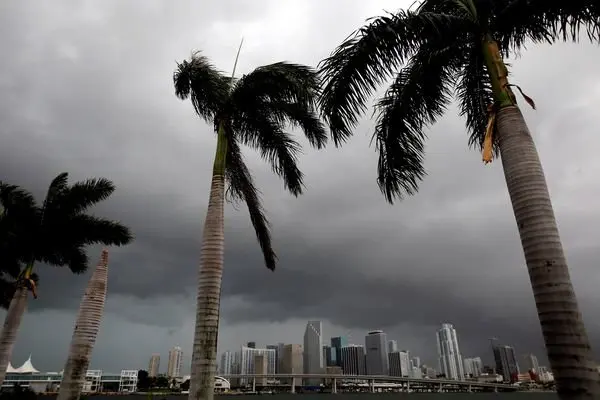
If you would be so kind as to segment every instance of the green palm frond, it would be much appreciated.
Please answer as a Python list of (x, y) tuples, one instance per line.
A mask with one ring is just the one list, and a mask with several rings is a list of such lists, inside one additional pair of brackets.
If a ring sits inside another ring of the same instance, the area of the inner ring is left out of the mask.
[(481, 51), (476, 47), (474, 47), (466, 53), (463, 67), (459, 75), (458, 81), (456, 85), (456, 96), (459, 103), (460, 115), (466, 117), (466, 124), (469, 135), (469, 146), (481, 150), (483, 146), (486, 128), (489, 116), (488, 111), (488, 106), (494, 102), (490, 83)]
[(401, 11), (397, 13), (371, 19), (368, 24), (351, 35), (327, 58), (320, 63), (320, 71), (323, 81), (323, 91), (319, 104), (331, 131), (335, 144), (339, 145), (352, 135), (352, 131), (367, 108), (367, 101), (384, 81), (392, 77), (395, 70), (409, 57), (416, 52), (423, 40), (435, 37), (457, 37), (457, 30), (468, 22), (452, 15), (425, 12)]
[(231, 78), (225, 76), (212, 65), (208, 59), (199, 52), (194, 52), (190, 59), (178, 64), (173, 77), (176, 95), (182, 100), (190, 98), (196, 112), (201, 117), (208, 122), (212, 122), (215, 116), (222, 108), (228, 99), (231, 82)]
[(393, 203), (396, 198), (402, 199), (405, 194), (411, 195), (417, 191), (419, 183), (426, 174), (424, 166), (424, 144), (426, 137), (424, 130), (426, 126), (434, 123), (443, 113), (451, 100), (451, 90), (453, 86), (453, 76), (456, 72), (456, 46), (447, 46), (439, 49), (424, 47), (410, 59), (407, 66), (403, 68), (385, 94), (376, 104), (374, 112), (378, 114), (374, 137), (379, 154), (378, 171), (378, 184), (387, 201)]
[(115, 192), (115, 186), (113, 182), (105, 178), (92, 178), (81, 182), (77, 182), (63, 191), (60, 197), (60, 205), (63, 210), (70, 213), (80, 213), (86, 210), (90, 207), (109, 198)]
[(270, 270), (275, 270), (277, 258), (272, 246), (270, 226), (260, 199), (260, 193), (254, 182), (253, 178), (245, 163), (238, 143), (234, 140), (230, 140), (226, 160), (226, 179), (228, 183), (228, 193), (233, 200), (239, 200), (245, 202), (248, 208), (251, 221), (264, 256), (265, 264)]

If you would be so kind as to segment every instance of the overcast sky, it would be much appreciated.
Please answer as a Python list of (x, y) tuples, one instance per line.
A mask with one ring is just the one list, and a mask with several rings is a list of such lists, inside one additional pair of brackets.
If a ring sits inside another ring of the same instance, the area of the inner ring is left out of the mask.
[[(284, 60), (314, 65), (369, 17), (410, 4), (412, 0), (332, 1), (306, 0), (132, 1), (11, 1), (0, 4), (0, 179), (25, 186), (40, 197), (54, 175), (67, 170), (75, 180), (100, 175), (115, 181), (118, 191), (95, 212), (130, 225), (137, 237), (130, 247), (110, 249), (109, 292), (104, 319), (94, 351), (92, 368), (111, 370), (147, 368), (150, 354), (162, 354), (161, 370), (165, 372), (168, 348), (179, 344), (185, 351), (184, 369), (188, 372), (195, 314), (196, 276), (215, 140), (211, 128), (195, 116), (191, 104), (176, 99), (171, 81), (175, 66), (198, 48), (222, 69), (230, 72), (241, 36), (245, 38), (239, 65), (239, 75), (263, 64)], [(484, 167), (479, 153), (468, 149), (463, 121), (453, 106), (442, 120), (430, 130), (426, 164), (429, 174), (418, 195), (394, 206), (387, 205), (376, 186), (376, 152), (368, 145), (374, 124), (366, 117), (346, 147), (318, 152), (306, 148), (300, 162), (307, 181), (306, 194), (296, 199), (284, 193), (282, 184), (252, 151), (246, 154), (263, 192), (281, 264), (275, 274), (266, 269), (244, 207), (226, 209), (226, 248), (219, 351), (234, 350), (249, 340), (261, 346), (278, 342), (301, 343), (306, 320), (324, 320), (325, 337), (348, 334), (352, 343), (362, 344), (367, 330), (382, 329), (403, 348), (436, 366), (435, 331), (443, 321), (455, 324), (463, 356), (491, 357), (487, 338), (494, 336), (515, 347), (518, 355), (533, 352), (545, 361), (543, 344), (520, 243), (499, 162)], [(600, 319), (594, 306), (600, 301), (597, 239), (600, 235), (599, 182), (600, 169), (598, 123), (600, 48), (585, 44), (532, 47), (512, 62), (513, 79), (538, 103), (538, 111), (523, 109), (540, 150), (577, 293), (597, 356), (600, 349)], [(22, 324), (12, 361), (17, 367), (31, 354), (38, 370), (59, 370), (63, 367), (79, 302), (89, 275), (78, 276), (42, 266), (39, 299), (33, 302)], [(89, 248), (94, 265), (100, 248)]]

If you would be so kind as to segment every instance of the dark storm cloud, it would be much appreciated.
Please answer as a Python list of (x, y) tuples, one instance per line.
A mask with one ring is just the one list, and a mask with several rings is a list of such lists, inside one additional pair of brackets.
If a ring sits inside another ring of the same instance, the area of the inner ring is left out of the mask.
[[(175, 99), (170, 78), (176, 63), (196, 48), (204, 49), (220, 68), (228, 71), (240, 37), (247, 35), (240, 70), (281, 59), (314, 64), (367, 17), (403, 5), (391, 0), (371, 5), (358, 2), (341, 8), (335, 3), (304, 2), (291, 4), (230, 1), (171, 5), (164, 2), (53, 2), (51, 6), (30, 2), (10, 2), (0, 13), (0, 39), (4, 57), (0, 65), (0, 178), (26, 186), (40, 198), (51, 178), (61, 171), (71, 171), (73, 180), (102, 175), (115, 181), (118, 189), (113, 197), (94, 211), (130, 225), (136, 236), (135, 244), (110, 252), (109, 300), (94, 365), (116, 369), (145, 361), (149, 353), (178, 343), (186, 347), (191, 340), (196, 277), (214, 141), (209, 127), (194, 117), (190, 104)], [(269, 340), (286, 341), (292, 325), (309, 318), (321, 318), (336, 327), (331, 336), (352, 329), (359, 344), (363, 331), (379, 327), (433, 361), (435, 328), (443, 321), (456, 324), (464, 354), (485, 356), (490, 335), (516, 346), (518, 352), (542, 351), (542, 343), (522, 253), (499, 162), (484, 168), (477, 153), (469, 150), (463, 124), (453, 106), (446, 117), (429, 132), (427, 166), (429, 173), (418, 195), (394, 206), (386, 205), (375, 184), (376, 154), (368, 146), (373, 123), (365, 118), (352, 142), (342, 148), (317, 152), (306, 149), (300, 164), (306, 174), (307, 192), (298, 199), (289, 196), (257, 156), (248, 151), (248, 160), (262, 188), (281, 264), (273, 274), (265, 268), (244, 205), (226, 210), (226, 267), (224, 275), (221, 348), (231, 349), (252, 338), (232, 337), (233, 329), (262, 338), (275, 325), (280, 336), (269, 332)], [(597, 64), (597, 53), (563, 45), (533, 50), (514, 62), (514, 78), (538, 104), (538, 112), (525, 111), (540, 149), (580, 302), (596, 349), (600, 349), (600, 326), (594, 321), (600, 281), (595, 271), (600, 252), (594, 239), (600, 235), (600, 214), (594, 200), (600, 193), (595, 177), (600, 169), (594, 107), (600, 97), (600, 85), (591, 65)], [(73, 277), (66, 271), (41, 267), (40, 300), (32, 302), (24, 333), (17, 346), (19, 358), (34, 350), (46, 368), (54, 368), (69, 340), (72, 322), (88, 276)], [(57, 320), (52, 351), (35, 346), (35, 328)], [(547, 85), (550, 78), (569, 74), (569, 83)], [(99, 247), (88, 251), (92, 266), (97, 262)]]

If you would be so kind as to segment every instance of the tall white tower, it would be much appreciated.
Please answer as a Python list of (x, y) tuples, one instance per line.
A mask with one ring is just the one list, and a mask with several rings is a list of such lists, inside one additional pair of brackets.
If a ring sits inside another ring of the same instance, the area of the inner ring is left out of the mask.
[(460, 380), (464, 380), (464, 367), (462, 358), (459, 347), (456, 331), (451, 323), (443, 323), (441, 328), (437, 333), (437, 345), (439, 357), (439, 366), (441, 371), (447, 379)]
[(323, 330), (321, 321), (308, 321), (304, 335), (304, 342), (303, 365), (304, 373), (309, 374), (319, 374), (323, 373), (323, 345), (322, 334)]
[(168, 362), (167, 375), (169, 378), (178, 377), (182, 376), (181, 372), (183, 359), (183, 353), (181, 347), (175, 345), (169, 352)]

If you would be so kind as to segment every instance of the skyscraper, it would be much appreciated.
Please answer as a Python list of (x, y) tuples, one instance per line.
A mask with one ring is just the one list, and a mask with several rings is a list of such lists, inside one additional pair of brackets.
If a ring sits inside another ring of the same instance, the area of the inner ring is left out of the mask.
[(342, 358), (341, 351), (342, 348), (348, 346), (348, 341), (346, 337), (340, 336), (338, 337), (332, 337), (331, 340), (331, 347), (334, 349), (336, 358), (336, 365), (340, 367), (342, 367), (342, 363), (341, 358)]
[(537, 357), (533, 354), (529, 354), (525, 356), (525, 365), (528, 371), (532, 372), (535, 374), (539, 374), (539, 365)]
[(398, 351), (398, 345), (396, 340), (389, 340), (388, 343), (388, 347), (387, 349), (388, 353), (393, 353)]
[(275, 352), (275, 373), (279, 373), (278, 372), (280, 361), (279, 346), (277, 345), (267, 345), (266, 348), (270, 350), (274, 350)]
[(389, 371), (389, 363), (387, 353), (387, 336), (382, 330), (370, 331), (365, 338), (366, 356), (366, 371), (368, 375), (388, 375)]
[(219, 368), (220, 372), (219, 373), (223, 375), (231, 375), (235, 373), (234, 371), (235, 361), (235, 354), (230, 351), (226, 351), (222, 353), (221, 360)]
[(341, 359), (343, 374), (348, 375), (366, 375), (365, 356), (365, 350), (363, 346), (355, 345), (349, 345), (341, 348)]
[(504, 381), (513, 383), (518, 381), (519, 368), (514, 349), (513, 347), (505, 345), (499, 345), (494, 342), (492, 342), (494, 357), (496, 365), (496, 372), (503, 376)]
[(323, 359), (324, 367), (328, 367), (335, 366), (337, 365), (336, 361), (336, 349), (328, 345), (324, 345), (323, 348)]
[(183, 359), (183, 353), (181, 347), (175, 345), (169, 352), (168, 362), (167, 375), (170, 378), (177, 378), (182, 376), (181, 371)]
[(151, 356), (149, 363), (148, 372), (148, 376), (151, 377), (157, 377), (159, 372), (160, 358), (160, 354), (154, 352)]
[(480, 357), (476, 357), (472, 358), (464, 358), (463, 362), (464, 368), (465, 377), (469, 376), (476, 377), (480, 376), (483, 372), (483, 366), (482, 361)]
[(461, 354), (460, 353), (456, 331), (451, 323), (443, 323), (441, 328), (437, 333), (437, 344), (439, 359), (439, 365), (441, 373), (448, 379), (459, 380), (464, 380), (464, 367)]
[(323, 373), (324, 364), (323, 361), (323, 354), (322, 347), (323, 349), (322, 332), (322, 321), (309, 321), (306, 326), (304, 335), (303, 358), (303, 365), (304, 373), (309, 374), (318, 374)]
[[(240, 353), (240, 364), (239, 373), (243, 375), (257, 373), (255, 364), (256, 356), (264, 356), (264, 358), (259, 358), (260, 362), (266, 362), (266, 370), (269, 375), (275, 373), (276, 364), (275, 353), (275, 349), (259, 349), (242, 346)], [(241, 384), (246, 384), (248, 381), (245, 377), (240, 380)]]
[[(284, 374), (299, 374), (303, 373), (303, 350), (302, 345), (296, 344), (288, 344), (283, 346), (283, 349), (281, 355), (281, 367), (280, 371)], [(290, 382), (292, 380), (286, 377), (285, 380), (286, 382)]]

